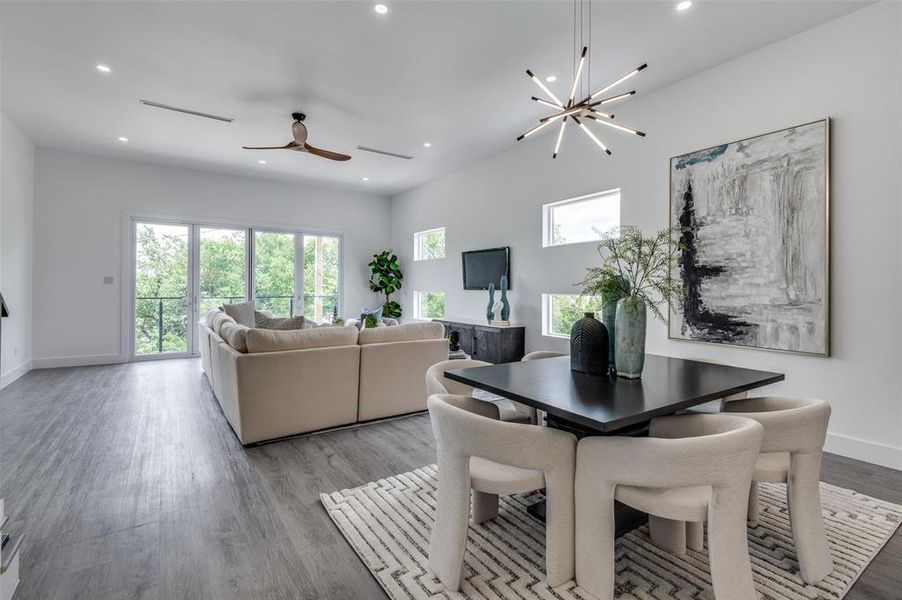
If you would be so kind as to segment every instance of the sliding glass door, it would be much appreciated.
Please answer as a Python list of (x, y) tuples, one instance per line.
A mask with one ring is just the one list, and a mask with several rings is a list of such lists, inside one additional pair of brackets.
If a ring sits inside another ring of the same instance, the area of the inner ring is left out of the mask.
[(305, 235), (303, 239), (304, 249), (303, 265), (304, 273), (303, 283), (304, 299), (304, 306), (303, 313), (306, 318), (319, 322), (331, 318), (334, 309), (339, 306), (339, 288), (341, 263), (340, 238), (317, 235)]
[(258, 309), (271, 311), (279, 317), (302, 315), (319, 323), (331, 321), (334, 311), (341, 313), (342, 243), (341, 236), (296, 231), (232, 227), (183, 222), (147, 221), (136, 219), (131, 222), (134, 258), (132, 312), (132, 357), (136, 359), (192, 355), (197, 353), (194, 324), (210, 308), (254, 299)]
[(204, 314), (207, 310), (227, 304), (244, 302), (247, 296), (247, 229), (234, 229), (199, 227), (199, 284), (200, 314)]
[(254, 231), (254, 273), (255, 299), (257, 308), (272, 311), (277, 317), (286, 317), (295, 315), (296, 301), (298, 297), (297, 284), (297, 254), (296, 250), (297, 236), (293, 233), (262, 231)]
[(189, 299), (190, 282), (189, 278), (191, 237), (191, 226), (175, 224), (136, 222), (134, 231), (135, 237), (134, 318), (134, 356), (186, 354), (190, 352), (191, 341)]

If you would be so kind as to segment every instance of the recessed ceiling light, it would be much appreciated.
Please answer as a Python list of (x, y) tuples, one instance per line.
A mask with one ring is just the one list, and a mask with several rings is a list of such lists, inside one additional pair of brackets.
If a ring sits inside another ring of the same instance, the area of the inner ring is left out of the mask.
[(369, 181), (369, 177), (363, 177), (362, 179), (364, 182)]
[(266, 162), (268, 161), (261, 159), (257, 161), (259, 162), (258, 163), (262, 165), (267, 163)]
[(97, 66), (96, 64), (96, 69), (104, 73), (110, 73), (112, 69), (108, 66), (103, 64), (98, 64)]
[(555, 75), (548, 75), (545, 79), (546, 82), (551, 83), (555, 82), (557, 78)]
[(432, 147), (432, 144), (429, 142), (424, 142), (423, 145), (424, 147), (428, 148)]
[(684, 11), (691, 7), (692, 5), (692, 1), (690, 0), (682, 0), (684, 1), (678, 3), (676, 7), (677, 11)]
[(374, 7), (375, 12), (379, 14), (385, 14), (388, 12), (388, 8), (386, 5), (382, 4), (376, 4)]
[(128, 138), (123, 136), (119, 136), (118, 139), (121, 142), (128, 142)]

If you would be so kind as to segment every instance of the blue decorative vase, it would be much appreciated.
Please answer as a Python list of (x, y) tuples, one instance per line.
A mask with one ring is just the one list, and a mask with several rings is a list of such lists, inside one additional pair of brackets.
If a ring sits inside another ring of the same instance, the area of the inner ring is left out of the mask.
[(616, 355), (616, 326), (615, 322), (617, 303), (625, 294), (629, 289), (629, 284), (625, 279), (620, 278), (622, 288), (627, 291), (619, 291), (604, 296), (602, 304), (601, 319), (608, 331), (609, 343), (609, 366), (611, 371), (616, 371), (615, 359)]
[(625, 297), (619, 300), (616, 307), (615, 326), (615, 344), (616, 350), (615, 365), (618, 376), (629, 379), (635, 379), (640, 378), (644, 365), (646, 330), (646, 306), (644, 302)]
[(604, 324), (595, 318), (593, 312), (586, 312), (583, 317), (575, 322), (571, 329), (570, 336), (570, 352), (571, 370), (592, 375), (607, 375), (609, 371), (609, 360), (608, 356), (609, 340), (608, 332)]
[(502, 276), (500, 280), (502, 309), (501, 310), (500, 319), (503, 321), (508, 321), (510, 313), (510, 304), (507, 297), (508, 285), (508, 281), (506, 276)]
[(488, 288), (489, 300), (486, 313), (486, 317), (489, 324), (494, 318), (494, 310), (493, 312), (495, 287), (493, 282), (490, 282)]

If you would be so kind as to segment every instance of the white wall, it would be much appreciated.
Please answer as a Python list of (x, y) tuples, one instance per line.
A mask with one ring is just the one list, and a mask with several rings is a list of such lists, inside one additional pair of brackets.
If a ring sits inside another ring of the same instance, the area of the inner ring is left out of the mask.
[[(605, 158), (579, 131), (568, 130), (560, 157), (551, 160), (554, 133), (527, 141), (508, 152), (395, 197), (392, 204), (392, 239), (406, 272), (403, 302), (410, 316), (412, 290), (445, 291), (447, 316), (481, 318), (488, 298), (484, 292), (462, 291), (460, 251), (507, 245), (512, 246), (512, 319), (527, 323), (527, 349), (566, 349), (566, 340), (542, 337), (540, 326), (542, 292), (575, 292), (586, 267), (598, 260), (592, 244), (542, 249), (541, 204), (616, 187), (622, 188), (622, 221), (652, 231), (668, 225), (668, 172), (670, 156), (829, 116), (832, 120), (832, 355), (829, 359), (667, 340), (666, 327), (656, 321), (649, 326), (647, 345), (650, 352), (785, 372), (786, 382), (770, 387), (769, 392), (824, 397), (834, 404), (828, 449), (902, 469), (902, 282), (900, 252), (902, 139), (901, 4), (877, 4), (617, 107), (618, 118), (648, 132), (644, 140), (604, 131), (614, 156)], [(437, 226), (447, 227), (447, 259), (435, 262), (412, 263), (412, 233)]]
[(0, 287), (10, 311), (10, 317), (3, 320), (0, 355), (0, 388), (27, 373), (31, 366), (32, 344), (32, 267), (34, 147), (15, 123), (4, 114), (0, 114), (0, 135), (2, 142), (2, 194), (0, 198)]
[[(113, 362), (124, 359), (128, 350), (121, 347), (122, 311), (123, 215), (130, 211), (194, 219), (336, 231), (343, 233), (345, 246), (344, 295), (343, 306), (350, 315), (379, 301), (367, 288), (370, 255), (388, 244), (390, 203), (385, 197), (304, 187), (255, 179), (37, 148), (35, 169), (34, 334), (33, 351), (35, 367)], [(114, 276), (114, 285), (103, 285), (103, 276)]]

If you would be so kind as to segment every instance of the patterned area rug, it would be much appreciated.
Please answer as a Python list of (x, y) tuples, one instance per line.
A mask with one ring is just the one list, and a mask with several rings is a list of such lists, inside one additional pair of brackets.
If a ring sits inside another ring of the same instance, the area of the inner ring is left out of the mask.
[[(544, 584), (544, 526), (526, 514), (526, 507), (540, 498), (535, 494), (502, 497), (499, 517), (488, 523), (470, 526), (465, 564), (465, 581), (459, 594), (445, 594), (438, 581), (427, 570), (427, 552), (436, 496), (436, 466), (430, 466), (351, 489), (320, 495), (327, 512), (371, 572), (392, 599), (469, 598), (473, 599), (532, 598), (569, 600), (592, 598), (571, 582), (553, 589)], [(760, 595), (766, 599), (841, 599), (898, 527), (902, 518), (902, 506), (822, 483), (822, 498), (827, 532), (835, 564), (834, 572), (817, 586), (805, 585), (799, 577), (786, 508), (785, 485), (761, 484), (761, 514), (757, 525), (749, 528), (748, 537), (755, 582)], [(681, 558), (650, 544), (646, 527), (641, 527), (616, 540), (617, 597), (651, 599), (712, 598), (707, 552), (690, 551)]]

